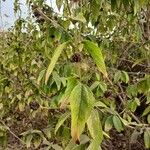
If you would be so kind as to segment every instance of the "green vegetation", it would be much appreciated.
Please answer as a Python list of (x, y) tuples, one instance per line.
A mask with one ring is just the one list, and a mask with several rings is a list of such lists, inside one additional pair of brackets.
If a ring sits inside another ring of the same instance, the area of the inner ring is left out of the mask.
[(0, 33), (0, 149), (18, 149), (69, 150), (115, 150), (142, 150), (150, 148), (150, 5), (149, 0), (56, 0), (56, 4), (61, 14), (56, 12), (42, 0), (26, 0), (30, 12), (26, 19), (21, 18), (21, 13), (19, 0), (14, 0), (14, 11), (19, 16), (12, 28), (8, 31)]

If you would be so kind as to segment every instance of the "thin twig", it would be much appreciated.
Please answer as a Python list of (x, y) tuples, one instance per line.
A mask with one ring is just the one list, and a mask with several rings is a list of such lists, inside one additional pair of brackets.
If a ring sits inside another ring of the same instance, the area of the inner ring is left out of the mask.
[[(124, 98), (122, 98), (116, 89), (115, 87), (114, 89), (114, 86), (111, 80), (109, 79), (107, 79), (111, 85), (112, 85), (115, 92), (118, 96), (123, 105), (125, 106), (125, 102)], [(130, 114), (135, 121), (137, 121), (137, 123), (141, 124), (141, 122), (131, 111), (127, 112)]]
[(66, 0), (67, 6), (68, 11), (70, 16), (71, 16), (71, 10), (70, 9), (68, 0)]
[(69, 31), (66, 31), (66, 29), (56, 21), (50, 18), (44, 13), (43, 13), (41, 9), (37, 8), (38, 13), (39, 12), (42, 17), (43, 17), (47, 20), (51, 22), (55, 27), (59, 27), (70, 36), (72, 37), (72, 35), (67, 32)]

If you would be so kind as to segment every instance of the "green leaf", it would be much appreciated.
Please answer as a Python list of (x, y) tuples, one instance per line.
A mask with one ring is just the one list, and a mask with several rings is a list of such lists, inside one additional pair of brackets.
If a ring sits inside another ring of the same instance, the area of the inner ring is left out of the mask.
[(94, 43), (90, 41), (86, 40), (83, 42), (85, 47), (88, 51), (92, 57), (98, 68), (101, 73), (107, 78), (108, 76), (106, 69), (106, 68), (103, 56), (100, 48)]
[[(92, 2), (91, 0), (91, 12), (92, 18), (91, 18), (93, 22), (96, 22), (99, 16), (100, 10), (99, 12), (100, 8), (101, 3), (100, 5), (101, 2), (97, 0), (93, 0)], [(97, 3), (97, 1), (98, 1), (98, 2)]]
[(99, 86), (103, 93), (107, 91), (107, 86), (104, 82), (100, 82)]
[(76, 79), (77, 78), (72, 77), (70, 78), (68, 78), (67, 83), (67, 87), (64, 94), (61, 99), (60, 98), (59, 104), (61, 104), (60, 108), (64, 108), (65, 106), (69, 101), (69, 97), (71, 93), (71, 92), (77, 84), (78, 83)]
[(53, 78), (57, 86), (58, 92), (60, 90), (61, 84), (61, 79), (57, 72), (55, 71), (52, 73), (53, 77)]
[(138, 90), (141, 94), (142, 92), (145, 93), (149, 92), (150, 90), (150, 83), (149, 85), (150, 81), (150, 75), (146, 75), (143, 79), (141, 79), (137, 85), (138, 89)]
[(62, 115), (59, 119), (57, 125), (56, 123), (55, 131), (55, 135), (56, 133), (60, 127), (61, 125), (62, 127), (62, 125), (66, 119), (70, 116), (70, 112), (66, 112), (66, 113)]
[(133, 112), (136, 112), (134, 111), (138, 108), (136, 107), (139, 106), (139, 102), (140, 103), (136, 97), (135, 100), (129, 101), (128, 104), (129, 109)]
[(47, 84), (49, 78), (55, 66), (56, 62), (57, 62), (60, 55), (62, 51), (66, 46), (68, 42), (66, 42), (62, 44), (57, 47), (54, 53), (50, 63), (46, 72), (45, 80), (45, 84)]
[(80, 12), (76, 17), (72, 17), (70, 18), (76, 21), (79, 21), (85, 23), (86, 23), (86, 20), (84, 16), (83, 17), (83, 13)]
[(89, 130), (91, 135), (93, 139), (93, 142), (92, 147), (94, 150), (98, 149), (99, 145), (102, 143), (103, 137), (103, 132), (101, 123), (99, 117), (98, 111), (94, 110), (93, 110), (87, 122), (88, 130)]
[(113, 126), (113, 117), (112, 116), (108, 116), (110, 117), (106, 117), (108, 118), (106, 119), (104, 128), (107, 133)]
[(114, 126), (118, 132), (124, 131), (123, 130), (123, 128), (122, 123), (118, 116), (114, 115), (113, 118), (113, 122)]
[(42, 80), (42, 79), (44, 75), (46, 70), (44, 70), (46, 69), (42, 70), (39, 74), (37, 81), (38, 86), (39, 85), (41, 80)]
[(144, 143), (146, 148), (149, 149), (150, 147), (150, 129), (146, 129), (144, 133)]
[(146, 107), (142, 115), (143, 116), (148, 115), (146, 114), (150, 113), (150, 105)]
[(96, 88), (97, 88), (100, 83), (99, 81), (95, 81), (91, 86), (90, 88), (92, 91)]
[(138, 90), (136, 85), (129, 85), (127, 88), (127, 93), (130, 97), (132, 96), (136, 97), (134, 96), (137, 96)]
[(85, 125), (85, 124), (91, 113), (92, 109), (94, 105), (94, 102), (95, 100), (91, 91), (89, 88), (90, 87), (85, 86), (80, 83), (73, 89), (73, 91), (71, 93), (70, 98), (71, 114), (71, 134), (74, 141), (78, 141), (80, 136), (84, 129)]
[(123, 71), (120, 73), (122, 73), (121, 76), (121, 80), (126, 83), (130, 82), (129, 81), (129, 77), (127, 72)]

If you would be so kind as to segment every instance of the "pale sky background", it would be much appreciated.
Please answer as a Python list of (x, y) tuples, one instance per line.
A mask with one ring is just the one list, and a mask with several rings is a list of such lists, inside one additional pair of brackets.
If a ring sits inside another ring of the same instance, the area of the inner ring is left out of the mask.
[[(5, 29), (10, 27), (12, 26), (14, 22), (16, 17), (15, 17), (13, 9), (13, 4), (14, 0), (5, 0), (5, 2), (4, 2), (1, 0), (0, 1), (0, 30), (5, 28)], [(27, 16), (28, 8), (26, 6), (26, 0), (20, 0), (21, 5), (22, 15), (23, 17)], [(47, 0), (47, 4), (48, 4), (54, 8), (55, 11), (57, 8), (55, 4), (55, 0)]]

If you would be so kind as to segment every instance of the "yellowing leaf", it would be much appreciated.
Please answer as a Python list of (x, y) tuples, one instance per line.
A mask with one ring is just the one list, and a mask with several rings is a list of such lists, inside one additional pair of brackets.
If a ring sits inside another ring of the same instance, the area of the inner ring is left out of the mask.
[(89, 88), (90, 87), (85, 86), (80, 83), (73, 89), (70, 96), (71, 114), (71, 134), (72, 138), (74, 141), (78, 141), (80, 136), (84, 129), (85, 125), (86, 122), (91, 113), (92, 109), (94, 105), (94, 100), (95, 100), (91, 91)]
[(45, 84), (47, 84), (49, 78), (55, 66), (56, 62), (57, 62), (60, 55), (62, 51), (66, 46), (68, 42), (66, 42), (62, 44), (57, 47), (52, 58), (50, 63), (46, 72), (45, 80)]
[(106, 69), (106, 68), (103, 56), (100, 48), (94, 43), (90, 41), (87, 40), (83, 42), (85, 47), (92, 57), (98, 68), (101, 73), (107, 78), (108, 76)]
[(96, 150), (97, 148), (98, 150), (98, 148), (101, 143), (103, 139), (103, 133), (101, 123), (100, 121), (98, 112), (95, 110), (93, 110), (87, 122), (87, 125), (91, 135), (93, 139), (93, 144), (89, 147), (93, 147), (91, 148)]

